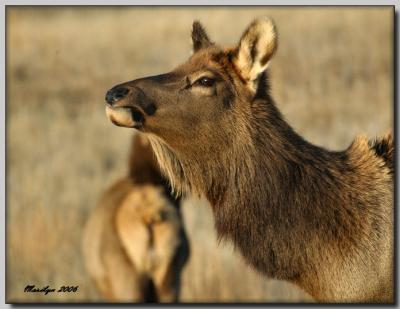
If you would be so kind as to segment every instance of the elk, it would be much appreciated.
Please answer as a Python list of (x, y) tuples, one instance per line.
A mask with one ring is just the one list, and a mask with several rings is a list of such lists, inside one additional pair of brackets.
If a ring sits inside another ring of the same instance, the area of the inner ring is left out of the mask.
[(135, 128), (148, 136), (160, 166), (177, 194), (193, 193), (205, 196), (212, 206), (216, 230), (220, 238), (231, 241), (251, 267), (269, 277), (290, 281), (304, 290), (320, 302), (393, 302), (393, 208), (394, 142), (391, 134), (375, 140), (369, 140), (363, 136), (357, 137), (348, 148), (342, 151), (331, 151), (307, 142), (286, 122), (270, 94), (267, 68), (277, 49), (277, 33), (275, 24), (271, 18), (258, 18), (244, 31), (236, 47), (222, 47), (211, 41), (202, 25), (196, 20), (192, 27), (193, 54), (186, 62), (169, 73), (134, 80), (117, 85), (106, 92), (106, 112), (110, 121), (119, 126)]
[(189, 256), (189, 248), (179, 209), (180, 199), (172, 196), (168, 183), (161, 174), (156, 163), (149, 142), (146, 137), (135, 134), (132, 145), (132, 150), (130, 158), (130, 171), (128, 176), (117, 181), (104, 193), (89, 219), (85, 228), (83, 243), (83, 249), (86, 267), (103, 296), (110, 301), (135, 302), (177, 302), (179, 293), (181, 272)]

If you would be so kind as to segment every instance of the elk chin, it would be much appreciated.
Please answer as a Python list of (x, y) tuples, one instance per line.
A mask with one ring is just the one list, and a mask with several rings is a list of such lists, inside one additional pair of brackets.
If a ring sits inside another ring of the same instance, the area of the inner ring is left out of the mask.
[(138, 129), (142, 128), (144, 120), (142, 113), (130, 107), (111, 107), (107, 105), (106, 108), (106, 114), (108, 119), (116, 126), (132, 128)]

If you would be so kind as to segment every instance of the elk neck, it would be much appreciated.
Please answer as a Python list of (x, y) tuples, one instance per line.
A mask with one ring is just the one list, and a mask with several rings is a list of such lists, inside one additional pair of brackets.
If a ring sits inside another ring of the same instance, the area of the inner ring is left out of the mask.
[[(348, 210), (337, 208), (337, 201), (343, 198), (340, 193), (347, 186), (346, 175), (353, 169), (347, 162), (347, 152), (331, 152), (311, 144), (298, 135), (285, 121), (272, 101), (267, 104), (263, 100), (253, 102), (253, 111), (251, 121), (247, 129), (236, 135), (238, 140), (233, 141), (234, 148), (218, 158), (213, 158), (214, 164), (202, 164), (207, 167), (204, 173), (208, 179), (202, 179), (202, 185), (208, 181), (205, 193), (212, 206), (215, 217), (215, 224), (219, 237), (232, 240), (250, 265), (272, 277), (297, 282), (305, 273), (317, 276), (318, 260), (314, 257), (324, 250), (335, 250), (342, 237), (348, 233), (341, 234), (342, 214)], [(354, 230), (346, 225), (342, 229)]]

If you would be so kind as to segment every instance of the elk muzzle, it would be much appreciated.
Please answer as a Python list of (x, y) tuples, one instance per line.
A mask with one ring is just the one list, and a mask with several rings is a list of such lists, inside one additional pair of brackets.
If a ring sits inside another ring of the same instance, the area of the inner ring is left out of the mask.
[(156, 107), (152, 100), (138, 87), (134, 86), (130, 86), (119, 85), (114, 87), (107, 92), (105, 97), (106, 103), (106, 112), (107, 116), (111, 122), (118, 126), (142, 129), (145, 123), (146, 117), (153, 115), (156, 111)]

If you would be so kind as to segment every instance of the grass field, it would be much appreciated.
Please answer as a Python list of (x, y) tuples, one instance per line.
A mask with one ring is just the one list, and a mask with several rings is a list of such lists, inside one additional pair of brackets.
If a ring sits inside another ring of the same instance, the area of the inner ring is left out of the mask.
[[(189, 35), (192, 21), (197, 18), (205, 25), (212, 39), (223, 44), (235, 44), (247, 24), (257, 16), (268, 15), (276, 19), (279, 35), (279, 50), (271, 66), (272, 94), (289, 123), (309, 141), (336, 151), (348, 146), (356, 134), (363, 133), (375, 138), (393, 127), (393, 60), (392, 45), (393, 13), (391, 8), (347, 8), (189, 7), (161, 8), (139, 7), (75, 8), (7, 7), (7, 13), (7, 252), (7, 301), (58, 301), (85, 302), (102, 300), (83, 267), (80, 242), (83, 226), (102, 191), (115, 180), (126, 173), (128, 152), (132, 131), (113, 126), (104, 115), (104, 94), (112, 85), (143, 76), (167, 72), (190, 55)], [(192, 249), (190, 261), (184, 271), (181, 300), (187, 302), (249, 301), (260, 302), (281, 302), (310, 301), (310, 297), (289, 283), (262, 278), (246, 266), (230, 244), (217, 243), (210, 209), (206, 202), (191, 198), (183, 206), (183, 214)], [(27, 284), (43, 286), (79, 285), (79, 293), (47, 295), (22, 292)]]

